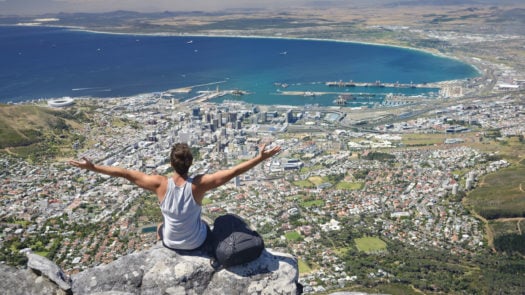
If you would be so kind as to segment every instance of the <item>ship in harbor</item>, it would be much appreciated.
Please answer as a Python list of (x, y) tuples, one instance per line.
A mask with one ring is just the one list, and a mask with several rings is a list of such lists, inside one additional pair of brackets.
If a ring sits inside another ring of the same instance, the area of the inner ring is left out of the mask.
[(285, 83), (275, 82), (274, 85), (278, 87), (286, 88), (290, 85), (286, 83)]
[(339, 105), (346, 105), (349, 100), (355, 100), (355, 97), (351, 96), (353, 95), (345, 94), (341, 94), (334, 100), (333, 101), (334, 104)]
[(325, 82), (325, 85), (329, 87), (371, 87), (386, 88), (384, 87), (393, 88), (435, 88), (439, 86), (435, 85), (432, 85), (428, 83), (413, 83), (412, 81), (409, 83), (401, 83), (397, 82), (393, 83), (385, 83), (378, 80), (374, 82), (355, 82), (351, 80), (347, 82), (341, 80), (339, 81), (331, 81)]
[(242, 90), (236, 89), (232, 91), (231, 90), (231, 94), (235, 96), (241, 96), (247, 94), (247, 92)]

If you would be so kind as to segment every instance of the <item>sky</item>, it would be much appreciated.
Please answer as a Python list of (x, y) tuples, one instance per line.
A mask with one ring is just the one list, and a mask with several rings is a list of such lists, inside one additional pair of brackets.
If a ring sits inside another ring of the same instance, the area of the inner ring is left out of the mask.
[(205, 11), (218, 11), (235, 8), (277, 8), (292, 7), (296, 5), (317, 2), (330, 2), (334, 0), (261, 0), (257, 1), (249, 0), (0, 0), (0, 15), (34, 15), (47, 13), (70, 12), (104, 12), (118, 10), (125, 10), (141, 12), (182, 11), (196, 10)]
[(119, 10), (124, 10), (142, 12), (187, 11), (195, 10), (204, 11), (222, 11), (230, 9), (244, 9), (249, 8), (280, 9), (287, 10), (303, 6), (322, 6), (327, 7), (373, 5), (379, 5), (388, 3), (423, 4), (432, 4), (436, 5), (466, 3), (478, 4), (481, 3), (499, 5), (506, 3), (522, 4), (524, 0), (0, 0), (0, 15), (38, 15), (48, 13), (71, 12), (105, 12)]

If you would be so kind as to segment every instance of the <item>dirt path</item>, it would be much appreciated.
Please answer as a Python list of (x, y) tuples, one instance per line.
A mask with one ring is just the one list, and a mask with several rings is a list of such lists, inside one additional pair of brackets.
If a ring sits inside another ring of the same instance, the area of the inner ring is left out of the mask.
[(474, 215), (483, 222), (485, 226), (485, 230), (487, 237), (488, 246), (492, 249), (492, 251), (496, 252), (496, 249), (494, 245), (494, 239), (495, 235), (493, 230), (488, 221), (489, 220), (487, 220), (476, 212), (474, 212)]
[(5, 152), (11, 155), (17, 156), (19, 154), (17, 154), (10, 150), (12, 149), (9, 148), (5, 148), (4, 151), (7, 151)]
[(517, 222), (525, 220), (525, 217), (514, 217), (512, 218), (504, 218), (494, 219), (491, 221), (498, 222), (506, 222), (519, 221)]
[[(485, 230), (487, 242), (489, 247), (496, 253), (496, 250), (494, 245), (494, 241), (495, 235), (494, 231), (488, 222), (516, 222), (516, 227), (519, 234), (523, 234), (521, 227), (521, 222), (525, 221), (525, 217), (507, 218), (503, 218), (487, 220), (482, 216), (478, 214), (475, 210), (470, 210), (471, 214), (476, 218), (480, 220), (484, 223)], [(485, 176), (481, 178), (478, 187), (484, 186), (485, 182)], [(464, 207), (467, 208), (468, 206), (468, 195), (462, 202)], [(521, 182), (519, 186), (520, 191), (525, 192)]]
[(410, 286), (414, 292), (418, 293), (419, 294), (425, 294), (424, 292), (416, 288), (415, 286), (411, 285)]
[(511, 222), (515, 221), (516, 222), (516, 226), (517, 230), (520, 235), (522, 234), (521, 226), (521, 222), (525, 221), (525, 218), (521, 217), (517, 217), (519, 218), (503, 218), (492, 220), (495, 222)]
[[(488, 220), (483, 217), (473, 210), (470, 210), (470, 213), (476, 218), (482, 221), (484, 225), (485, 229), (486, 237), (488, 246), (492, 249), (493, 252), (497, 252), (494, 246), (494, 232), (489, 224)], [(462, 202), (464, 207), (467, 208), (468, 196), (467, 198), (463, 198)]]

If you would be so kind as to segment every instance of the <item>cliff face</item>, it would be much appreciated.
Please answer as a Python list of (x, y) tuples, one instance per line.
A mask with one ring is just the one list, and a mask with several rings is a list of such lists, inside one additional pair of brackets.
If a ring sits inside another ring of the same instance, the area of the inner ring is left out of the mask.
[(180, 255), (159, 245), (150, 249), (122, 257), (112, 263), (91, 268), (72, 276), (68, 278), (57, 265), (47, 259), (34, 254), (28, 254), (28, 269), (18, 269), (0, 264), (0, 287), (3, 294), (149, 294), (283, 294), (297, 294), (301, 292), (297, 286), (298, 276), (297, 260), (290, 255), (265, 250), (261, 256), (256, 260), (247, 264), (226, 269), (215, 270), (211, 267), (209, 258), (199, 253), (192, 255)]

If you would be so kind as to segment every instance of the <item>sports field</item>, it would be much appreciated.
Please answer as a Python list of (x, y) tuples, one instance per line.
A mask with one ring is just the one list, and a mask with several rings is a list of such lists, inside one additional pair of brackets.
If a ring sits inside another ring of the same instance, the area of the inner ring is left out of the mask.
[(313, 200), (309, 201), (301, 202), (301, 205), (306, 208), (313, 207), (313, 206), (317, 207), (321, 207), (324, 206), (324, 201), (322, 200)]
[(386, 250), (387, 246), (385, 242), (380, 239), (376, 237), (365, 237), (363, 238), (359, 238), (355, 239), (356, 245), (359, 251), (367, 253)]
[(337, 189), (346, 190), (360, 190), (364, 187), (364, 183), (362, 182), (339, 182), (336, 186)]
[(291, 241), (295, 241), (301, 239), (302, 236), (297, 232), (296, 231), (293, 231), (286, 233), (285, 236), (287, 240)]

